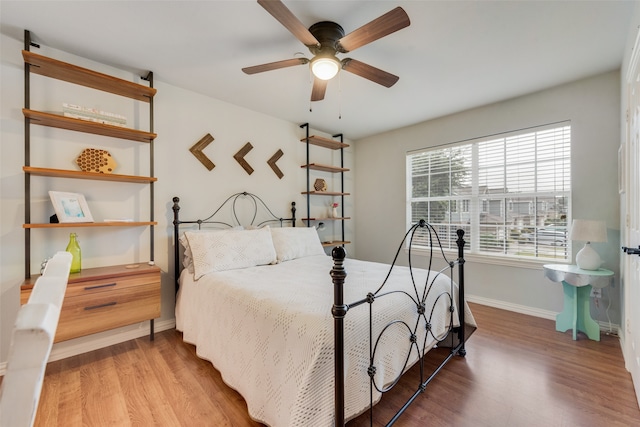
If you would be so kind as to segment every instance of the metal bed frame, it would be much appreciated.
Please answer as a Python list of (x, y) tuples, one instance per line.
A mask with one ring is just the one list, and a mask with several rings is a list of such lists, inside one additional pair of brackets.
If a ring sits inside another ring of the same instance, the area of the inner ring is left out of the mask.
[[(377, 384), (375, 380), (376, 368), (375, 362), (377, 344), (386, 332), (388, 328), (399, 323), (409, 331), (407, 342), (410, 351), (417, 351), (420, 375), (416, 390), (385, 426), (392, 426), (417, 397), (425, 391), (427, 386), (440, 371), (456, 354), (464, 357), (466, 353), (465, 345), (464, 290), (464, 230), (460, 229), (456, 230), (457, 236), (458, 258), (453, 261), (447, 260), (437, 233), (432, 225), (421, 220), (410, 228), (399, 246), (386, 278), (377, 290), (364, 298), (348, 304), (344, 304), (344, 285), (347, 274), (343, 265), (346, 253), (343, 247), (339, 246), (333, 249), (332, 254), (334, 265), (331, 271), (331, 275), (334, 287), (334, 301), (332, 312), (334, 320), (335, 378), (335, 426), (345, 426), (344, 410), (345, 406), (344, 335), (344, 321), (349, 311), (365, 303), (369, 303), (369, 356), (370, 364), (367, 371), (370, 378), (370, 398), (369, 413), (370, 425), (373, 427), (374, 389), (383, 394), (391, 390), (398, 382), (403, 374), (408, 368), (409, 355), (405, 361), (405, 366), (394, 381), (387, 385)], [(416, 308), (416, 323), (411, 325), (399, 320), (391, 319), (377, 336), (373, 336), (373, 309), (375, 301), (400, 291), (385, 291), (385, 285), (396, 263), (399, 254), (403, 247), (409, 236), (409, 264), (413, 285), (413, 294), (403, 290), (401, 293), (412, 300)], [(448, 293), (438, 295), (436, 301), (440, 298), (448, 298), (450, 317), (448, 333), (443, 337), (436, 337), (431, 330), (431, 313), (425, 303), (430, 287), (436, 277), (448, 269), (451, 288)], [(411, 246), (416, 231), (423, 229), (429, 233), (430, 251), (428, 273), (424, 291), (420, 295), (413, 274), (411, 256)], [(425, 372), (425, 355), (431, 349), (427, 347), (428, 333), (440, 344), (450, 337), (450, 352), (428, 376)], [(453, 301), (454, 289), (453, 273), (456, 265), (458, 269), (458, 313), (459, 327), (453, 327), (454, 307)], [(443, 259), (448, 266), (438, 272), (431, 271), (434, 249), (439, 250)], [(422, 344), (417, 341), (419, 327), (426, 328), (427, 333)]]
[[(420, 394), (424, 393), (428, 384), (455, 355), (466, 356), (465, 340), (473, 330), (465, 329), (464, 268), (464, 230), (460, 229), (456, 231), (457, 237), (458, 257), (454, 260), (448, 260), (443, 250), (438, 234), (432, 225), (421, 220), (409, 229), (399, 246), (386, 278), (377, 290), (356, 301), (344, 303), (344, 287), (347, 274), (343, 264), (347, 254), (343, 246), (337, 246), (332, 250), (333, 266), (330, 272), (334, 294), (334, 303), (331, 309), (334, 321), (335, 426), (345, 426), (345, 412), (344, 322), (349, 311), (366, 303), (369, 304), (369, 355), (370, 364), (367, 371), (370, 381), (370, 425), (373, 426), (374, 389), (383, 394), (391, 390), (409, 367), (409, 352), (417, 352), (419, 368), (419, 380), (415, 391), (386, 425), (393, 425)], [(290, 223), (295, 228), (296, 216), (295, 202), (291, 202), (291, 218), (281, 218), (276, 216), (260, 197), (248, 192), (241, 192), (229, 196), (208, 218), (184, 221), (179, 219), (179, 197), (173, 197), (173, 211), (176, 293), (179, 285), (179, 278), (182, 266), (178, 241), (180, 225), (195, 224), (200, 230), (203, 225), (216, 225), (230, 228), (235, 225), (212, 219), (229, 202), (236, 225), (240, 225), (236, 210), (237, 201), (242, 198), (247, 198), (253, 203), (254, 211), (250, 225), (258, 227), (272, 223)], [(408, 330), (407, 344), (409, 349), (405, 365), (395, 380), (388, 384), (377, 384), (375, 380), (376, 366), (376, 346), (389, 327), (399, 324)], [(390, 320), (377, 336), (372, 335), (374, 327), (372, 319), (375, 301), (399, 292), (414, 302), (416, 309), (416, 323), (411, 325), (403, 321)], [(436, 337), (431, 330), (431, 317), (434, 307), (427, 307), (425, 303), (430, 287), (436, 277), (446, 272), (450, 280), (450, 288), (448, 292), (438, 295), (436, 299), (444, 298), (448, 301), (450, 314), (448, 330), (446, 336)], [(428, 271), (424, 291), (419, 292), (413, 275), (411, 248), (414, 236), (417, 231), (428, 233), (430, 252)], [(385, 285), (395, 266), (400, 252), (405, 246), (407, 239), (409, 239), (408, 257), (413, 287), (411, 291), (386, 291)], [(431, 349), (427, 347), (427, 338), (430, 333), (436, 340), (438, 346), (450, 348), (449, 352), (434, 370), (429, 374), (425, 372), (425, 355)], [(455, 283), (453, 279), (456, 266), (457, 272), (458, 295), (457, 300), (459, 326), (454, 327), (454, 305)], [(434, 251), (439, 252), (447, 266), (439, 271), (432, 271)], [(254, 225), (259, 207), (265, 209), (268, 219)], [(427, 328), (423, 343), (418, 342), (419, 328)]]

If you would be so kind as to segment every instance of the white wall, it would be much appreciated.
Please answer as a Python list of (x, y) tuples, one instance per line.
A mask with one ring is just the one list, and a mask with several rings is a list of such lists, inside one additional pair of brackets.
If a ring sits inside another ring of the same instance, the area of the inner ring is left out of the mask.
[[(398, 242), (406, 227), (406, 186), (405, 165), (406, 153), (412, 150), (570, 119), (572, 127), (572, 202), (574, 218), (601, 219), (607, 222), (609, 242), (594, 246), (603, 258), (605, 267), (619, 273), (619, 208), (617, 184), (617, 151), (620, 140), (620, 82), (618, 70), (607, 73), (515, 99), (463, 112), (357, 141), (357, 151), (355, 180), (358, 196), (355, 214), (358, 219), (356, 230), (358, 238), (355, 244), (359, 258), (376, 261), (386, 261), (392, 258)], [(495, 305), (548, 317), (562, 310), (563, 299), (561, 286), (544, 278), (541, 265), (523, 267), (505, 266), (472, 260), (466, 266), (468, 296)], [(592, 307), (593, 316), (602, 321), (607, 320), (605, 307), (611, 298), (610, 318), (619, 324), (619, 296), (616, 288), (605, 290), (599, 308)]]
[[(181, 219), (196, 219), (210, 213), (228, 196), (235, 192), (249, 191), (261, 196), (277, 215), (287, 216), (291, 200), (298, 204), (297, 218), (306, 217), (306, 197), (300, 193), (306, 188), (306, 174), (299, 166), (305, 163), (305, 145), (299, 140), (306, 134), (299, 124), (287, 122), (168, 85), (156, 78), (155, 117), (155, 176), (159, 179), (155, 186), (155, 262), (162, 270), (162, 316), (157, 325), (172, 324), (174, 304), (172, 198), (179, 195), (181, 202)], [(0, 230), (0, 371), (7, 356), (10, 335), (19, 305), (19, 289), (24, 276), (24, 176), (22, 169), (24, 162), (23, 75), (22, 42), (1, 36), (1, 89)], [(149, 192), (146, 186), (73, 180), (32, 178), (34, 199), (32, 222), (42, 222), (53, 213), (47, 194), (48, 190), (80, 192), (85, 195), (95, 219), (131, 217), (143, 220), (148, 214)], [(33, 146), (32, 165), (74, 169), (73, 161), (84, 148), (106, 146), (119, 164), (116, 173), (145, 175), (148, 171), (146, 145), (31, 125)], [(148, 129), (148, 107), (123, 98), (32, 75), (32, 108), (59, 112), (63, 101), (125, 114), (134, 128)], [(149, 229), (110, 228), (108, 229), (77, 229), (83, 254), (83, 268), (148, 260)], [(115, 337), (143, 335), (149, 330), (146, 322), (142, 324), (55, 344), (52, 355), (70, 354), (92, 346), (109, 345)], [(69, 229), (59, 230), (33, 230), (32, 235), (32, 273), (38, 273), (40, 261), (67, 246)], [(44, 47), (38, 53), (137, 82), (135, 73), (115, 69)], [(189, 148), (209, 132), (215, 139), (204, 151), (217, 166), (210, 172), (189, 152)], [(255, 148), (245, 157), (255, 170), (251, 176), (231, 157), (248, 142)], [(285, 153), (277, 164), (285, 175), (279, 180), (266, 162), (279, 148)], [(315, 162), (330, 163), (337, 153), (327, 150), (313, 152)], [(313, 216), (326, 211), (330, 198), (313, 199)], [(354, 146), (345, 150), (346, 167), (353, 167)], [(353, 179), (348, 177), (346, 191), (353, 192)], [(347, 205), (347, 213), (353, 217), (352, 198)], [(348, 238), (353, 239), (353, 221), (348, 226)], [(330, 182), (330, 176), (322, 176)]]

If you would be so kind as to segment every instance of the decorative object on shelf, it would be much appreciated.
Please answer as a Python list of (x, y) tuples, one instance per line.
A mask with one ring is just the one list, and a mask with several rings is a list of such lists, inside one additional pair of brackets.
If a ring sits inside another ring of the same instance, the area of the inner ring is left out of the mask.
[(601, 266), (602, 262), (600, 256), (590, 245), (591, 242), (607, 242), (606, 225), (604, 221), (590, 220), (583, 220), (575, 219), (573, 221), (569, 236), (571, 240), (583, 241), (586, 242), (583, 248), (576, 254), (576, 263), (578, 267), (584, 270), (596, 270)]
[(65, 192), (49, 191), (49, 195), (58, 219), (59, 223), (90, 223), (94, 221), (87, 204), (85, 198), (82, 194)]
[(70, 239), (68, 244), (66, 248), (66, 252), (69, 252), (72, 256), (72, 260), (71, 264), (70, 273), (79, 273), (81, 270), (81, 250), (78, 242), (76, 233), (70, 233)]
[(88, 148), (82, 151), (76, 159), (76, 163), (83, 172), (105, 173), (108, 174), (112, 173), (117, 166), (117, 164), (111, 155), (107, 150)]
[(252, 143), (247, 142), (233, 157), (243, 168), (250, 176), (254, 171), (254, 170), (244, 158), (246, 154), (253, 149)]
[(85, 107), (73, 104), (63, 103), (63, 116), (83, 120), (120, 127), (126, 127), (126, 117), (115, 113), (107, 112), (92, 108)]
[(280, 180), (284, 175), (283, 173), (276, 164), (277, 161), (282, 157), (284, 153), (281, 149), (278, 149), (276, 153), (267, 161), (268, 164), (276, 175), (277, 175)]
[(325, 180), (319, 178), (315, 180), (314, 184), (314, 188), (316, 191), (323, 192), (327, 191), (327, 185)]
[(339, 218), (339, 213), (338, 215), (337, 209), (339, 205), (339, 203), (335, 202), (332, 205), (332, 218)]
[(210, 171), (215, 168), (215, 164), (202, 152), (214, 139), (208, 132), (204, 137), (191, 147), (190, 146), (189, 151)]

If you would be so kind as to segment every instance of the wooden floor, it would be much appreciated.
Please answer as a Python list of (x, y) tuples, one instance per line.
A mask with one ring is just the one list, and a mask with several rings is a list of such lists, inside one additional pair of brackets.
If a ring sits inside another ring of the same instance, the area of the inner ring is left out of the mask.
[[(466, 358), (455, 357), (395, 425), (412, 426), (500, 427), (537, 426), (640, 426), (640, 413), (629, 374), (624, 368), (618, 337), (603, 335), (601, 342), (593, 342), (580, 333), (576, 342), (571, 339), (571, 332), (556, 333), (554, 322), (479, 305), (471, 305), (479, 327), (468, 342)], [(224, 384), (219, 374), (210, 363), (196, 357), (194, 347), (183, 343), (179, 332), (171, 330), (156, 334), (155, 343), (143, 338), (48, 364), (36, 425), (49, 427), (56, 426), (262, 426), (249, 418), (243, 398)], [(398, 403), (407, 386), (404, 381), (375, 408), (383, 415), (389, 412), (389, 406)], [(352, 427), (368, 425), (367, 414), (347, 424)]]

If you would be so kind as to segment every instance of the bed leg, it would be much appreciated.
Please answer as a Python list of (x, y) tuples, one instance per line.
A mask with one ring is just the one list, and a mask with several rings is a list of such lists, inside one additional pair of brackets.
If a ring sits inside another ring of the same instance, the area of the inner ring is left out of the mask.
[(335, 426), (345, 426), (344, 408), (345, 394), (344, 371), (344, 318), (348, 309), (343, 300), (343, 292), (344, 284), (347, 274), (344, 268), (343, 263), (346, 256), (346, 251), (341, 245), (332, 249), (332, 256), (334, 265), (330, 273), (334, 287), (334, 303), (332, 309), (332, 314), (334, 318), (334, 356), (335, 396)]

